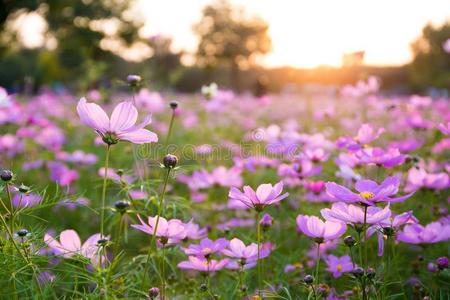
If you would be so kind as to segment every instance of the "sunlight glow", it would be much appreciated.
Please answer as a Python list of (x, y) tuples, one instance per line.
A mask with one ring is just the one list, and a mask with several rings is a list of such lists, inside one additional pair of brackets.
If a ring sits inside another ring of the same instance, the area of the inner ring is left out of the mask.
[[(299, 67), (313, 67), (321, 65), (340, 66), (343, 53), (366, 50), (365, 63), (371, 65), (398, 65), (408, 62), (411, 58), (410, 43), (421, 34), (421, 30), (429, 21), (436, 25), (450, 19), (450, 6), (447, 0), (436, 0), (424, 1), (420, 0), (400, 1), (380, 0), (376, 1), (360, 0), (317, 0), (313, 1), (271, 0), (234, 0), (233, 3), (243, 6), (248, 12), (260, 16), (269, 23), (274, 50), (262, 60), (266, 66), (278, 66), (287, 65)], [(193, 53), (197, 42), (191, 30), (193, 24), (201, 18), (201, 8), (212, 1), (204, 0), (192, 0), (188, 1), (170, 0), (161, 1), (151, 0), (138, 0), (137, 9), (146, 17), (146, 24), (141, 33), (147, 36), (160, 33), (173, 36), (175, 49), (186, 49)]]

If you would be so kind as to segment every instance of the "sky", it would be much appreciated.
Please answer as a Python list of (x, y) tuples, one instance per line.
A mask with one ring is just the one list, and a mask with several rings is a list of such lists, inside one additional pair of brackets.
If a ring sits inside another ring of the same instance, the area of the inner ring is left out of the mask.
[[(438, 25), (450, 20), (450, 0), (305, 0), (231, 0), (231, 2), (245, 8), (247, 12), (262, 17), (268, 24), (273, 46), (272, 52), (262, 59), (262, 63), (268, 67), (289, 66), (308, 68), (323, 65), (340, 66), (343, 53), (365, 50), (365, 65), (399, 65), (409, 62), (412, 57), (410, 46), (411, 42), (420, 36), (422, 28), (429, 22)], [(136, 10), (145, 17), (145, 25), (141, 33), (146, 36), (161, 34), (172, 36), (175, 50), (184, 49), (194, 52), (198, 41), (192, 31), (192, 25), (201, 18), (201, 9), (212, 0), (137, 0)]]

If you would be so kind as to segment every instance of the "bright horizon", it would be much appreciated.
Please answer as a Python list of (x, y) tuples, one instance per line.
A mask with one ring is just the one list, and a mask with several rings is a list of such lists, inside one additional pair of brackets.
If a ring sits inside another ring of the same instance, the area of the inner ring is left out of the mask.
[[(411, 42), (420, 36), (422, 28), (428, 23), (438, 25), (450, 20), (450, 6), (447, 0), (435, 0), (425, 1), (417, 0), (403, 1), (381, 0), (377, 1), (349, 0), (334, 1), (330, 0), (302, 1), (276, 0), (231, 0), (232, 3), (244, 7), (247, 13), (259, 16), (269, 23), (269, 34), (272, 38), (273, 50), (260, 62), (267, 67), (288, 66), (310, 68), (322, 65), (341, 66), (342, 54), (362, 50), (366, 52), (364, 61), (366, 65), (400, 65), (409, 62), (412, 57), (410, 46)], [(202, 8), (213, 1), (209, 0), (193, 0), (189, 1), (171, 0), (160, 1), (152, 0), (139, 0), (135, 9), (145, 17), (146, 22), (141, 34), (148, 36), (159, 34), (167, 35), (173, 38), (175, 50), (184, 49), (191, 53), (195, 51), (197, 40), (192, 31), (192, 25), (200, 19)]]

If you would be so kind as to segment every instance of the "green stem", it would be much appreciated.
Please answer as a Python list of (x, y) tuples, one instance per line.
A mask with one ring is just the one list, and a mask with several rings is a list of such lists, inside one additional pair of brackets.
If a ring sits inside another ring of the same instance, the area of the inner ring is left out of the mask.
[[(367, 242), (367, 238), (366, 234), (367, 228), (367, 212), (368, 206), (366, 205), (364, 205), (364, 220), (363, 229), (364, 249), (364, 268), (366, 271), (368, 263)], [(363, 289), (363, 300), (366, 300), (367, 298), (366, 287), (366, 278), (364, 278), (362, 279), (363, 283), (362, 285)]]
[[(107, 179), (109, 164), (110, 145), (107, 145), (105, 161), (104, 168), (104, 175), (102, 192), (100, 218), (100, 235), (102, 239), (104, 236), (104, 220), (106, 195)], [(101, 255), (100, 258), (100, 267), (102, 267), (102, 265), (103, 255)]]
[(174, 122), (175, 116), (175, 111), (176, 110), (172, 109), (172, 114), (170, 122), (169, 127), (166, 138), (165, 143), (167, 148), (166, 151), (168, 154), (168, 148), (171, 135)]
[(121, 214), (120, 217), (118, 228), (117, 236), (114, 249), (113, 252), (113, 256), (112, 260), (114, 260), (118, 253), (120, 244), (121, 242), (121, 238), (123, 223), (123, 214)]
[(316, 263), (315, 278), (316, 284), (318, 287), (319, 281), (319, 273), (320, 257), (320, 243), (317, 243), (317, 259)]
[(109, 164), (110, 145), (107, 145), (105, 161), (104, 168), (105, 169), (104, 174), (103, 186), (102, 190), (101, 209), (101, 224), (100, 228), (101, 238), (103, 238), (104, 234), (104, 215), (105, 207), (106, 195), (107, 179)]
[(364, 219), (363, 230), (364, 248), (364, 267), (367, 268), (368, 264), (368, 256), (367, 249), (368, 251), (367, 242), (367, 238), (366, 234), (367, 230), (367, 211), (368, 207), (366, 204), (364, 207)]
[[(10, 230), (12, 234), (14, 234), (14, 207), (10, 191), (10, 187), (8, 183), (6, 183), (7, 197), (10, 204)], [(13, 236), (11, 237), (13, 240)]]
[(359, 261), (361, 268), (363, 265), (363, 258), (362, 254), (363, 250), (362, 249), (362, 242), (361, 233), (362, 232), (358, 231), (358, 238), (359, 244), (358, 248), (359, 252), (358, 250), (359, 256)]
[(167, 185), (171, 169), (169, 168), (168, 167), (167, 172), (164, 181), (164, 183), (163, 188), (158, 207), (158, 212), (156, 221), (155, 226), (151, 240), (150, 246), (147, 255), (147, 259), (145, 265), (144, 272), (141, 284), (141, 290), (143, 290), (145, 283), (146, 276), (148, 272), (149, 268), (150, 258), (151, 256), (152, 244), (155, 244), (155, 249), (157, 249), (156, 238), (156, 233), (158, 228), (160, 216), (161, 216), (163, 207), (164, 199)]
[(259, 220), (260, 213), (258, 210), (256, 216), (257, 234), (257, 259), (258, 285), (258, 294), (261, 299), (261, 270), (260, 253), (261, 233), (261, 228)]
[(165, 296), (165, 247), (163, 244), (162, 249), (162, 253), (161, 270), (161, 299), (164, 300)]

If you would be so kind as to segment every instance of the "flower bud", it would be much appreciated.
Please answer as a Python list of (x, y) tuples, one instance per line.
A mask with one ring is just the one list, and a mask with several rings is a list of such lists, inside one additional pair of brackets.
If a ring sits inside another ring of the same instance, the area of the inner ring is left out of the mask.
[(31, 189), (29, 189), (31, 188), (23, 184), (21, 184), (18, 188), (19, 192), (25, 194), (29, 192), (30, 192)]
[(179, 103), (176, 101), (171, 101), (169, 104), (170, 108), (174, 110), (179, 106)]
[(0, 173), (0, 177), (2, 181), (9, 182), (13, 177), (13, 173), (9, 170), (2, 170)]
[(360, 267), (357, 267), (351, 271), (352, 275), (356, 277), (357, 278), (359, 278), (363, 276), (364, 274), (364, 269)]
[(262, 217), (260, 221), (260, 224), (263, 230), (266, 231), (273, 225), (273, 220), (271, 216), (269, 214), (265, 213)]
[(429, 262), (427, 265), (427, 270), (432, 273), (434, 273), (438, 271), (438, 267), (433, 262)]
[(323, 297), (327, 297), (330, 293), (330, 287), (326, 284), (320, 284), (317, 289), (317, 293)]
[(103, 239), (99, 239), (97, 242), (97, 243), (99, 246), (103, 246), (106, 245), (107, 241), (108, 243), (108, 239), (106, 238), (101, 238)]
[(175, 168), (177, 164), (178, 160), (178, 159), (175, 155), (169, 154), (167, 154), (163, 159), (163, 164), (165, 168), (170, 169)]
[(149, 289), (148, 294), (150, 298), (151, 299), (152, 299), (156, 298), (159, 294), (159, 289), (157, 287), (153, 287)]
[(120, 212), (125, 212), (127, 208), (131, 207), (130, 206), (130, 202), (125, 200), (119, 200), (115, 202), (115, 208)]
[(311, 275), (305, 275), (304, 279), (302, 280), (306, 283), (304, 284), (311, 285), (314, 281), (314, 277)]
[(344, 239), (344, 241), (345, 245), (349, 247), (352, 247), (356, 244), (356, 240), (351, 236), (346, 236)]
[(17, 235), (20, 237), (24, 237), (28, 234), (28, 230), (26, 229), (21, 229), (17, 231)]
[(441, 257), (437, 258), (436, 263), (439, 269), (442, 270), (447, 269), (449, 266), (449, 261), (448, 257), (442, 256), (444, 257)]
[(376, 270), (372, 268), (368, 268), (366, 271), (367, 278), (371, 279), (375, 278), (376, 272)]
[(138, 75), (131, 74), (127, 76), (127, 82), (128, 82), (130, 86), (135, 87), (141, 82), (141, 77)]
[(208, 290), (208, 288), (206, 284), (204, 283), (202, 283), (199, 287), (200, 291), (204, 292)]
[(122, 169), (117, 169), (116, 171), (117, 175), (121, 176), (120, 177), (124, 175), (124, 170)]

